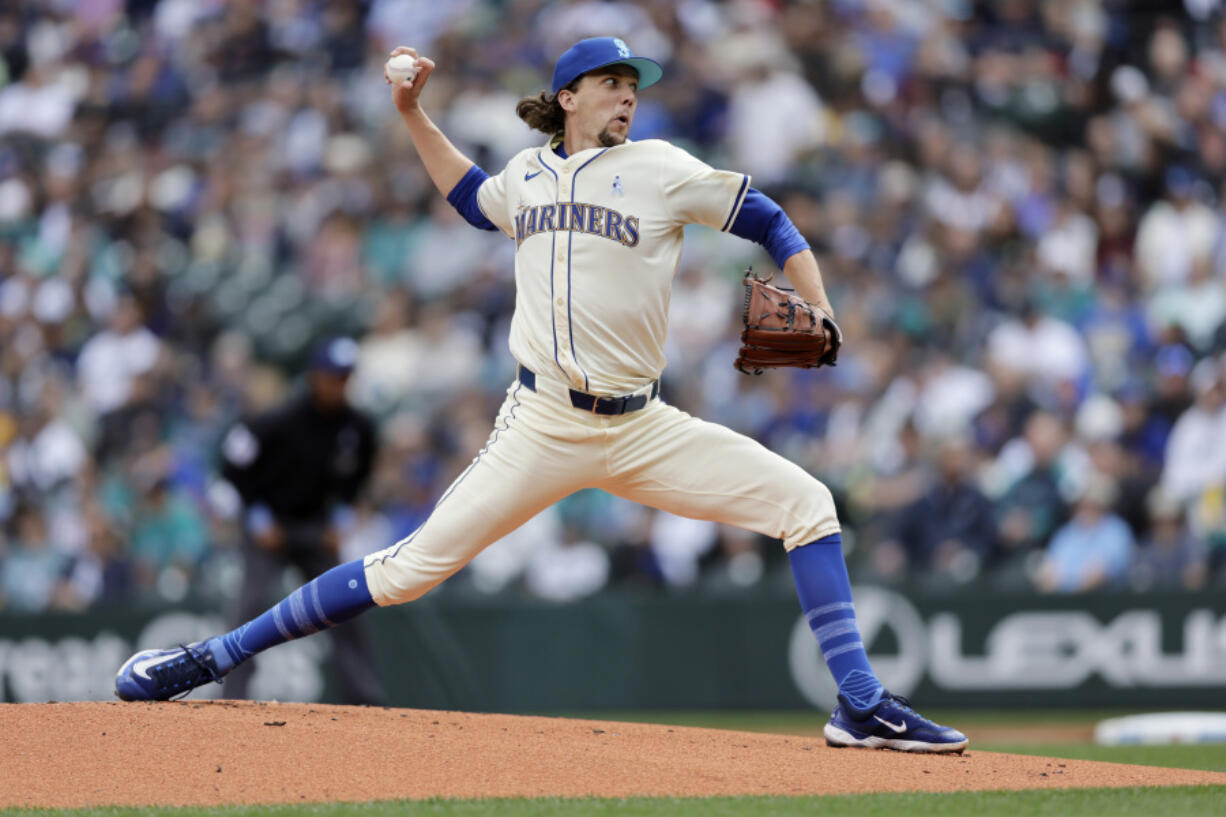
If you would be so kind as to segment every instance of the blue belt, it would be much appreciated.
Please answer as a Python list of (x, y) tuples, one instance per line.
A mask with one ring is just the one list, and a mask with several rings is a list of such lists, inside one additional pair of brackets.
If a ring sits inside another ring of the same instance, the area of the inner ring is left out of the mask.
[[(638, 394), (616, 397), (600, 397), (569, 388), (570, 402), (575, 408), (601, 415), (621, 415), (642, 409), (651, 400), (659, 395), (659, 380), (652, 382), (650, 394)], [(536, 374), (520, 364), (518, 368), (518, 381), (529, 390), (536, 391)]]

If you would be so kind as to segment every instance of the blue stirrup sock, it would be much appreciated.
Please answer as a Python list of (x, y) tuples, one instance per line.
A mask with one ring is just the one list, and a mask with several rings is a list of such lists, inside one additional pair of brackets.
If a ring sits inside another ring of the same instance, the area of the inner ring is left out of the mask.
[(840, 534), (834, 534), (789, 551), (789, 559), (800, 603), (841, 694), (858, 710), (871, 709), (882, 698), (883, 688), (870, 666), (856, 621), (850, 583), (843, 555)]
[(362, 558), (335, 567), (299, 588), (263, 614), (228, 633), (209, 639), (207, 644), (221, 673), (228, 672), (240, 663), (255, 654), (276, 645), (335, 626), (375, 606), (366, 581)]

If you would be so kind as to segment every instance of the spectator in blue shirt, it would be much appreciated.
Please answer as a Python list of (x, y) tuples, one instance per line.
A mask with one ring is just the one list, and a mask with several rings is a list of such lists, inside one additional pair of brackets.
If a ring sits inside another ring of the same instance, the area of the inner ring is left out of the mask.
[(1044, 592), (1076, 593), (1118, 585), (1126, 578), (1135, 544), (1131, 528), (1112, 510), (1118, 491), (1114, 481), (1095, 474), (1087, 482), (1076, 502), (1072, 519), (1058, 529), (1049, 545), (1036, 577), (1036, 585)]

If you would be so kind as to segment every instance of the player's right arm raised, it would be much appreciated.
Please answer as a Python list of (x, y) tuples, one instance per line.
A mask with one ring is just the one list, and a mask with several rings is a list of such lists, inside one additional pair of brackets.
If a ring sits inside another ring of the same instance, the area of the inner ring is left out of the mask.
[[(436, 65), (428, 58), (418, 56), (416, 49), (400, 46), (392, 51), (388, 57), (404, 54), (412, 55), (418, 61), (418, 72), (414, 78), (400, 83), (393, 88), (393, 101), (408, 129), (412, 140), (432, 181), (443, 195), (447, 196), (475, 163), (456, 148), (420, 107), (419, 96)], [(388, 84), (394, 84), (388, 78)]]

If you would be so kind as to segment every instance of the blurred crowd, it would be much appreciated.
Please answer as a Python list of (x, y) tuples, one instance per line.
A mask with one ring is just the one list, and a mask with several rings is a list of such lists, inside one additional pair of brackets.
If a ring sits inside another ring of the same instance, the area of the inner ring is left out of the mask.
[[(1226, 16), (1218, 1), (1028, 0), (623, 1), (425, 0), (12, 0), (0, 7), (0, 598), (6, 610), (79, 609), (117, 599), (228, 598), (237, 584), (240, 503), (218, 473), (219, 443), (238, 418), (268, 408), (297, 387), (307, 351), (318, 336), (347, 332), (361, 343), (349, 396), (379, 421), (381, 447), (370, 486), (344, 534), (345, 556), (381, 548), (410, 532), (483, 443), (514, 366), (507, 350), (514, 242), (469, 228), (431, 187), (390, 101), (380, 66), (391, 47), (408, 43), (439, 63), (423, 103), (460, 148), (493, 173), (517, 150), (543, 141), (514, 116), (515, 100), (546, 86), (554, 57), (581, 36), (614, 33), (666, 65), (665, 81), (642, 95), (631, 137), (672, 139), (714, 165), (751, 173), (754, 185), (780, 201), (817, 253), (847, 341), (837, 369), (745, 376), (733, 371), (742, 270), (773, 268), (761, 248), (712, 231), (693, 230), (674, 285), (664, 399), (752, 436), (803, 465), (835, 491), (854, 577), (915, 587), (1195, 589), (1226, 581)], [(652, 511), (588, 490), (537, 517), (436, 592), (520, 592), (567, 600), (611, 586), (742, 588), (788, 579), (778, 541)]]

